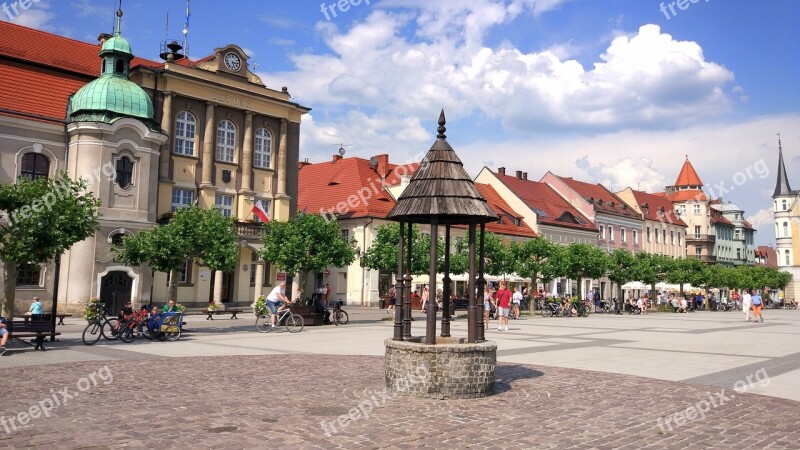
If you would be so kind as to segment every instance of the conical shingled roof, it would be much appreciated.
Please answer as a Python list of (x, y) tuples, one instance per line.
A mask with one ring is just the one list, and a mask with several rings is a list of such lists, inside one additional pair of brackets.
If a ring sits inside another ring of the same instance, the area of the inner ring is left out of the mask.
[(683, 166), (674, 185), (676, 187), (699, 187), (704, 186), (693, 166), (688, 159), (688, 154)]
[(408, 186), (397, 200), (396, 204), (386, 217), (391, 220), (418, 223), (431, 223), (435, 217), (439, 224), (455, 224), (488, 223), (499, 219), (476, 188), (455, 152), (446, 140), (445, 117), (443, 110), (440, 115), (437, 139), (421, 163), (419, 168), (412, 177)]
[(773, 198), (777, 197), (786, 196), (790, 196), (794, 193), (791, 188), (789, 182), (786, 170), (782, 153), (782, 146), (779, 138), (779, 156), (778, 171), (776, 185), (773, 195)]

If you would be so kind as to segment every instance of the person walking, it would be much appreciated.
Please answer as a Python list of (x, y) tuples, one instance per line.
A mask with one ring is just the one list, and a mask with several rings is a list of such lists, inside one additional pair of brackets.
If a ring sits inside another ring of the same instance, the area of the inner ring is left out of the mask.
[(742, 308), (744, 312), (745, 316), (745, 321), (750, 323), (750, 309), (752, 305), (752, 297), (748, 290), (745, 290), (741, 296), (742, 304)]
[(485, 330), (490, 329), (491, 310), (496, 307), (491, 288), (486, 284), (484, 291), (484, 314)]
[(396, 299), (397, 295), (396, 285), (392, 285), (388, 292), (389, 300), (389, 305), (387, 309), (387, 313), (392, 313), (395, 309), (396, 302), (397, 298)]
[(498, 331), (508, 331), (508, 325), (511, 300), (512, 295), (511, 294), (506, 287), (507, 286), (505, 281), (501, 281), (500, 286), (497, 292), (496, 296), (497, 308), (498, 306), (499, 322)]
[(763, 318), (761, 313), (762, 309), (762, 298), (758, 290), (754, 290), (751, 297), (753, 309), (753, 316), (754, 321), (759, 322), (763, 322)]
[(422, 304), (420, 312), (425, 312), (429, 301), (429, 290), (427, 286), (424, 286), (421, 298)]
[(520, 306), (523, 296), (518, 287), (515, 287), (512, 296), (513, 313), (513, 317), (516, 321), (520, 315)]

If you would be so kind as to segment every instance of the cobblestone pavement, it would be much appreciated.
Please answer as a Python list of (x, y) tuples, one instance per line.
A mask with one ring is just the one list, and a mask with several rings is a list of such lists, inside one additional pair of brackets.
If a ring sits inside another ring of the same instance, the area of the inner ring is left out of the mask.
[[(498, 367), (497, 395), (480, 400), (441, 401), (394, 397), (384, 393), (383, 357), (331, 355), (260, 355), (73, 362), (39, 367), (12, 367), (2, 370), (6, 385), (0, 406), (0, 448), (348, 448), (431, 448), (586, 449), (637, 448), (797, 449), (800, 441), (800, 410), (798, 402), (686, 383), (554, 367), (501, 363)], [(26, 411), (37, 417), (20, 427), (20, 413)], [(702, 419), (691, 406), (706, 410)], [(344, 420), (349, 411), (356, 420)]]

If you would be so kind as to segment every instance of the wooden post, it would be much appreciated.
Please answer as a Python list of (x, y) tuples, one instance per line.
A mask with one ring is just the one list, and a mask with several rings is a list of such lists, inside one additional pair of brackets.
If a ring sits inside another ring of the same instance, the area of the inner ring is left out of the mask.
[(477, 309), (476, 305), (475, 260), (475, 224), (473, 223), (469, 225), (469, 242), (469, 273), (468, 277), (469, 281), (468, 327), (468, 343), (476, 343), (477, 339)]
[(478, 315), (477, 328), (477, 341), (485, 341), (485, 328), (483, 308), (483, 299), (486, 282), (484, 275), (485, 267), (484, 240), (485, 236), (485, 224), (481, 222), (480, 229), (480, 239), (478, 256), (479, 260), (479, 276), (477, 281), (478, 285), (477, 289), (480, 301), (480, 306), (479, 311), (482, 312)]
[(445, 227), (445, 245), (443, 289), (443, 295), (442, 302), (443, 306), (442, 310), (442, 314), (441, 337), (450, 337), (450, 302), (451, 292), (450, 263), (450, 226), (448, 223)]
[(403, 302), (403, 332), (402, 337), (405, 339), (411, 338), (411, 289), (412, 281), (411, 270), (413, 242), (412, 237), (413, 224), (409, 222), (406, 228), (406, 263), (404, 281), (405, 288)]
[(398, 264), (397, 275), (395, 279), (395, 288), (396, 292), (395, 297), (395, 312), (394, 332), (393, 339), (401, 341), (403, 340), (402, 332), (403, 330), (403, 294), (404, 290), (403, 277), (404, 235), (404, 223), (400, 221), (399, 226)]
[(426, 311), (426, 331), (425, 344), (434, 346), (436, 338), (436, 288), (437, 284), (436, 281), (438, 261), (437, 262), (438, 251), (438, 219), (434, 217), (431, 224), (431, 237), (429, 267), (429, 298)]

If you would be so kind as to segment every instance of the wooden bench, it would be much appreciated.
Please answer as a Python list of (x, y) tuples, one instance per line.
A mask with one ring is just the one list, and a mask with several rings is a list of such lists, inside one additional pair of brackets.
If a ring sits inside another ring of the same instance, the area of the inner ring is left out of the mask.
[[(58, 313), (60, 314), (56, 314), (57, 319), (58, 317), (57, 325), (64, 325), (64, 318), (68, 317), (72, 317), (72, 314)], [(24, 317), (24, 322), (27, 323), (30, 321), (31, 314), (32, 313), (28, 312), (24, 314), (23, 319)]]
[(60, 335), (60, 332), (55, 332), (49, 315), (45, 314), (40, 317), (31, 317), (30, 320), (12, 321), (9, 334), (9, 338), (14, 338), (19, 339), (32, 337), (35, 344), (35, 350), (40, 350), (45, 351), (45, 337), (54, 337)]
[(200, 311), (204, 314), (208, 314), (206, 320), (214, 320), (213, 316), (221, 314), (231, 314), (231, 319), (238, 319), (237, 314), (243, 311), (243, 308), (227, 308), (223, 309), (214, 310), (204, 309)]

